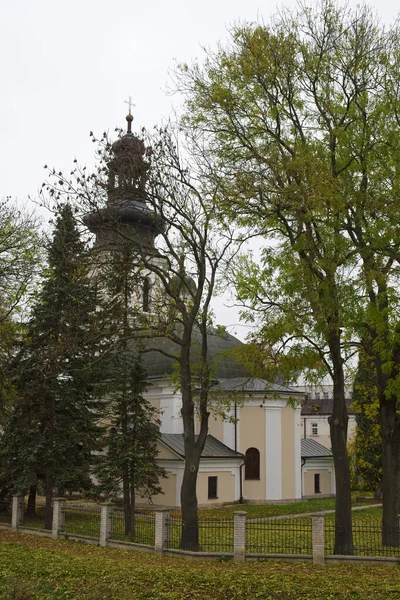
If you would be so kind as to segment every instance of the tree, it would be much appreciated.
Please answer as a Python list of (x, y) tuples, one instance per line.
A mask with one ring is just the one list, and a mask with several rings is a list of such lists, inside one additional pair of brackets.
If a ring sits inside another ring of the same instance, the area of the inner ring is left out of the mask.
[[(19, 356), (18, 351), (25, 334), (24, 322), (29, 311), (29, 296), (36, 278), (41, 260), (41, 242), (38, 230), (38, 222), (34, 216), (19, 209), (16, 203), (11, 202), (10, 198), (0, 201), (0, 379), (0, 444), (3, 434), (4, 424), (16, 399), (16, 391), (12, 373)], [(0, 460), (0, 498), (10, 493), (3, 464)]]
[(373, 490), (376, 499), (381, 501), (382, 489), (382, 439), (379, 418), (379, 404), (377, 392), (375, 367), (373, 361), (362, 349), (359, 354), (359, 362), (353, 385), (353, 399), (352, 406), (355, 413), (357, 426), (353, 445), (356, 477), (360, 478), (364, 489)]
[[(145, 344), (145, 351), (155, 350), (169, 356), (177, 366), (176, 383), (182, 399), (182, 414), (184, 434), (185, 465), (181, 494), (182, 518), (183, 522), (181, 548), (199, 550), (196, 484), (200, 460), (208, 432), (209, 406), (209, 391), (213, 383), (213, 366), (209, 356), (208, 341), (211, 334), (212, 311), (210, 305), (216, 286), (218, 273), (224, 268), (238, 248), (232, 228), (225, 222), (219, 220), (216, 209), (220, 200), (220, 190), (218, 186), (209, 192), (204, 186), (193, 155), (190, 164), (184, 164), (178, 151), (176, 139), (168, 128), (157, 130), (154, 136), (147, 136), (147, 150), (143, 141), (132, 134), (130, 129), (132, 117), (128, 115), (128, 133), (111, 145), (106, 136), (100, 141), (98, 166), (94, 173), (87, 175), (77, 167), (68, 178), (50, 171), (50, 179), (43, 189), (58, 202), (74, 199), (78, 208), (86, 215), (86, 223), (96, 232), (98, 244), (110, 252), (126, 239), (133, 253), (132, 271), (140, 276), (149, 278), (150, 294), (147, 310), (136, 313), (134, 337)], [(200, 421), (200, 431), (195, 436), (195, 416), (196, 408)], [(158, 339), (170, 341), (167, 345), (157, 343)]]
[(18, 391), (20, 396), (5, 427), (3, 446), (7, 471), (15, 491), (25, 491), (39, 479), (43, 481), (46, 496), (45, 527), (51, 528), (52, 510), (51, 505), (55, 486), (60, 491), (68, 488), (76, 489), (89, 479), (90, 454), (96, 447), (99, 430), (97, 423), (96, 398), (96, 374), (97, 333), (93, 325), (95, 317), (95, 294), (88, 277), (89, 269), (84, 245), (81, 241), (70, 206), (66, 205), (61, 208), (56, 221), (53, 238), (48, 248), (48, 267), (44, 274), (42, 286), (38, 293), (28, 328), (28, 340), (24, 347), (24, 353), (18, 364)]
[(23, 322), (29, 296), (30, 287), (34, 280), (40, 263), (40, 237), (38, 233), (38, 223), (34, 216), (23, 212), (7, 197), (0, 202), (0, 344), (0, 411), (6, 410), (13, 398), (13, 386), (9, 375), (9, 371), (16, 358), (16, 350), (23, 334)]
[[(394, 352), (398, 297), (394, 285), (399, 254), (397, 192), (399, 183), (398, 166), (399, 90), (395, 73), (398, 69), (400, 52), (397, 25), (386, 33), (365, 6), (352, 11), (328, 0), (321, 2), (315, 10), (301, 7), (295, 15), (286, 10), (269, 25), (241, 25), (232, 29), (231, 46), (208, 54), (204, 65), (181, 66), (177, 87), (187, 95), (185, 125), (205, 147), (208, 158), (225, 181), (225, 196), (238, 222), (256, 224), (262, 238), (272, 240), (264, 258), (264, 273), (273, 290), (253, 286), (253, 303), (269, 320), (271, 311), (285, 313), (271, 335), (271, 344), (279, 339), (286, 347), (290, 339), (306, 338), (334, 379), (334, 407), (330, 422), (337, 486), (335, 552), (351, 552), (351, 535), (341, 539), (341, 532), (351, 524), (348, 463), (345, 447), (347, 425), (343, 381), (343, 362), (352, 340), (356, 345), (367, 331), (372, 337), (372, 350), (376, 366), (383, 444), (383, 543), (397, 543), (390, 532), (396, 532), (399, 492), (400, 430), (395, 408), (398, 388), (398, 369)], [(300, 318), (287, 293), (294, 292), (302, 307)], [(283, 284), (282, 293), (277, 296), (275, 282)], [(296, 280), (302, 293), (296, 295)]]
[[(149, 499), (162, 491), (158, 479), (166, 474), (157, 462), (158, 452), (157, 442), (159, 438), (158, 423), (158, 411), (142, 396), (146, 390), (146, 374), (141, 363), (140, 356), (135, 357), (118, 352), (113, 361), (117, 386), (113, 386), (109, 402), (108, 448), (98, 458), (98, 471), (101, 488), (110, 496), (119, 497), (122, 487), (125, 522), (125, 534), (134, 542), (135, 536), (135, 495)], [(121, 375), (122, 368), (130, 375), (128, 383)]]
[(107, 424), (106, 445), (98, 456), (97, 469), (101, 491), (109, 496), (118, 497), (122, 491), (125, 521), (125, 534), (133, 541), (135, 537), (135, 495), (147, 498), (160, 493), (159, 479), (166, 473), (157, 463), (158, 419), (157, 410), (143, 397), (147, 384), (147, 377), (141, 361), (140, 348), (135, 339), (136, 328), (140, 325), (140, 314), (138, 300), (141, 278), (135, 267), (135, 253), (129, 240), (121, 239), (111, 253), (105, 252), (92, 261), (95, 266), (99, 292), (97, 314), (105, 357), (103, 378), (104, 382), (102, 402), (103, 406), (102, 417)]

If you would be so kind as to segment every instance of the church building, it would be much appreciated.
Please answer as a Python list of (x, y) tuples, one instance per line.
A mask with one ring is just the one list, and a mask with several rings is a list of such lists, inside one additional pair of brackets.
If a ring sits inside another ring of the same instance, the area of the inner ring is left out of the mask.
[[(220, 334), (214, 329), (208, 336), (208, 352), (215, 365), (215, 384), (210, 393), (210, 410), (209, 433), (201, 459), (197, 482), (198, 506), (237, 502), (284, 502), (300, 500), (303, 494), (303, 467), (301, 439), (301, 405), (304, 400), (304, 393), (251, 376), (236, 358), (235, 351), (243, 344), (230, 334)], [(131, 132), (132, 117), (129, 113), (127, 132), (112, 145), (113, 157), (109, 165), (107, 206), (102, 210), (86, 215), (85, 223), (96, 237), (94, 247), (100, 252), (111, 253), (118, 245), (118, 238), (123, 232), (138, 241), (147, 254), (157, 260), (157, 237), (163, 227), (162, 219), (149, 204), (146, 191), (146, 175), (149, 165), (144, 143)], [(151, 340), (151, 351), (144, 352), (143, 358), (149, 381), (147, 399), (159, 410), (160, 420), (159, 460), (169, 476), (160, 482), (164, 493), (152, 498), (152, 504), (179, 508), (184, 465), (183, 423), (181, 418), (182, 396), (172, 378), (176, 365), (171, 357), (177, 350), (173, 342), (164, 336)], [(142, 310), (151, 315), (151, 289), (155, 285), (153, 273), (145, 273), (142, 279), (143, 284), (138, 293)], [(320, 487), (317, 493), (333, 494), (333, 478), (319, 476)], [(221, 396), (229, 399), (224, 412), (219, 408)], [(111, 215), (117, 226), (107, 227)], [(326, 457), (330, 470), (333, 462)], [(318, 470), (318, 460), (311, 465)], [(138, 504), (145, 502), (138, 497)]]

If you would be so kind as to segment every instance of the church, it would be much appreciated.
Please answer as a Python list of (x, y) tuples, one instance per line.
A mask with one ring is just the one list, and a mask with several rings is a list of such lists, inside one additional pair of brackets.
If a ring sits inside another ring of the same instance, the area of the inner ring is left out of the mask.
[[(301, 430), (301, 406), (304, 400), (304, 393), (250, 375), (244, 366), (237, 360), (235, 352), (243, 343), (231, 335), (212, 330), (208, 335), (208, 357), (214, 364), (213, 378), (214, 384), (209, 393), (210, 414), (208, 435), (201, 458), (197, 481), (197, 495), (199, 506), (238, 502), (290, 502), (315, 493), (331, 495), (335, 490), (331, 452), (319, 444), (302, 449)], [(122, 233), (126, 232), (157, 262), (157, 237), (164, 226), (161, 215), (155, 213), (148, 201), (145, 183), (148, 167), (145, 144), (131, 131), (132, 115), (127, 116), (127, 132), (112, 145), (113, 156), (108, 166), (107, 205), (104, 209), (85, 215), (85, 224), (95, 236), (94, 248), (103, 253), (113, 252)], [(151, 349), (143, 353), (144, 365), (147, 371), (149, 384), (146, 397), (160, 413), (159, 461), (168, 475), (160, 483), (164, 493), (150, 499), (153, 504), (159, 506), (180, 507), (180, 493), (184, 470), (183, 420), (181, 415), (182, 395), (173, 378), (176, 366), (172, 357), (177, 350), (172, 340), (164, 336), (151, 340)], [(142, 310), (151, 315), (151, 290), (157, 286), (154, 273), (145, 273), (139, 297)], [(111, 212), (116, 226), (110, 227), (106, 224)], [(223, 412), (220, 408), (221, 397), (225, 399)], [(144, 499), (138, 498), (137, 503), (144, 503)], [(200, 422), (196, 422), (197, 434)]]

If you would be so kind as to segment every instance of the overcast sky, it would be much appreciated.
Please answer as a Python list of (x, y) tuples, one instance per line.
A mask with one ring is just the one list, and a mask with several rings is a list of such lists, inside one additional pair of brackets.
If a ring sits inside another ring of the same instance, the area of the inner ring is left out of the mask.
[[(25, 201), (28, 195), (35, 197), (45, 175), (44, 164), (67, 170), (75, 157), (83, 164), (91, 162), (94, 147), (89, 138), (90, 129), (97, 134), (125, 125), (126, 106), (123, 102), (131, 95), (136, 106), (132, 109), (135, 128), (150, 127), (168, 118), (173, 104), (179, 106), (179, 99), (167, 94), (169, 74), (176, 63), (189, 62), (203, 55), (202, 47), (215, 48), (218, 41), (227, 40), (229, 27), (235, 23), (262, 19), (267, 22), (279, 4), (248, 0), (204, 0), (197, 2), (190, 0), (129, 0), (70, 0), (66, 3), (55, 0), (0, 0), (0, 54), (1, 58), (0, 133), (0, 199), (9, 196)], [(391, 0), (375, 0), (369, 5), (376, 9), (383, 22), (389, 24), (395, 19), (399, 10), (398, 3)], [(286, 0), (285, 5), (294, 6), (296, 0)]]

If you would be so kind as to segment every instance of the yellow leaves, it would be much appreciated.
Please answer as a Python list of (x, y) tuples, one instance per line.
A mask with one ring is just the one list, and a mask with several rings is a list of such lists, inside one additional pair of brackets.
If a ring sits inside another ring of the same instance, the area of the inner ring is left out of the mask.
[(305, 563), (251, 562), (240, 564), (229, 562), (193, 561), (183, 558), (161, 557), (144, 553), (102, 548), (78, 543), (58, 542), (48, 539), (0, 532), (0, 598), (11, 598), (45, 600), (49, 599), (112, 600), (255, 600), (259, 599), (282, 600), (349, 600), (356, 597), (365, 600), (381, 600), (398, 597), (398, 569), (394, 567), (367, 565), (329, 565), (318, 567)]

